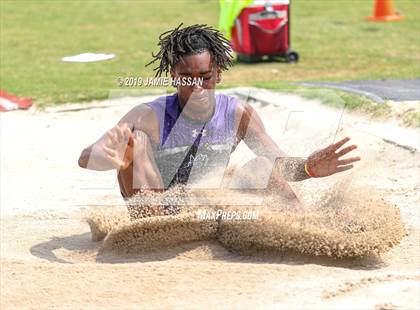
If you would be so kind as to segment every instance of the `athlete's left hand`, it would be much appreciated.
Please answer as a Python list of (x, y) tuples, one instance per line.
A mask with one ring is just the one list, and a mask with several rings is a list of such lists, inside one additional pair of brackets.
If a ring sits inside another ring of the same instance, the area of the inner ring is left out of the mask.
[(352, 145), (339, 150), (342, 146), (351, 139), (347, 137), (327, 147), (310, 155), (307, 160), (307, 167), (309, 174), (313, 177), (323, 177), (327, 176), (353, 168), (353, 163), (360, 160), (360, 157), (352, 157), (345, 159), (339, 159), (343, 156), (357, 148), (357, 145)]

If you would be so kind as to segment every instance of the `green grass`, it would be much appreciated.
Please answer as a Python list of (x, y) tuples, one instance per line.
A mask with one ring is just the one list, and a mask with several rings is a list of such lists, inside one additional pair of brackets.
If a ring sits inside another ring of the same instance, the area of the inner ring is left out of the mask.
[[(205, 23), (216, 26), (218, 18), (218, 1), (206, 0), (146, 1), (0, 1), (0, 40), (1, 47), (0, 68), (0, 86), (13, 93), (34, 98), (39, 105), (107, 98), (110, 89), (118, 88), (116, 81), (117, 77), (138, 76), (153, 76), (152, 68), (143, 66), (151, 59), (151, 53), (157, 50), (158, 35), (182, 22), (186, 24)], [(294, 0), (292, 8), (292, 47), (300, 53), (301, 61), (294, 65), (275, 62), (255, 64), (237, 64), (223, 76), (223, 87), (248, 86), (283, 88), (288, 81), (334, 81), (360, 79), (405, 78), (418, 78), (420, 70), (420, 0), (394, 0), (395, 7), (406, 15), (405, 21), (393, 23), (372, 23), (364, 21), (365, 16), (371, 15), (373, 8), (373, 0)], [(84, 64), (60, 63), (61, 57), (83, 52), (96, 52), (115, 53), (117, 58), (104, 62)]]
[[(268, 83), (263, 88), (275, 91), (279, 91), (283, 93), (294, 94), (310, 100), (317, 100), (323, 104), (348, 111), (359, 111), (368, 114), (370, 117), (378, 119), (386, 119), (394, 115), (389, 100), (382, 104), (378, 104), (370, 99), (364, 96), (335, 89), (318, 87), (303, 87), (298, 85), (283, 83), (279, 86)], [(401, 118), (406, 126), (417, 127), (420, 127), (420, 122), (416, 117), (414, 112), (409, 112), (402, 117)], [(257, 87), (263, 87), (263, 85), (258, 84)]]
[(385, 119), (392, 116), (392, 109), (389, 102), (386, 102), (382, 104), (377, 104), (368, 98), (366, 97), (338, 90), (315, 88), (316, 89), (308, 88), (300, 88), (294, 92), (302, 97), (309, 99), (318, 99), (321, 103), (338, 108), (343, 108), (347, 111), (355, 111), (355, 110), (364, 112), (374, 118), (381, 118)]

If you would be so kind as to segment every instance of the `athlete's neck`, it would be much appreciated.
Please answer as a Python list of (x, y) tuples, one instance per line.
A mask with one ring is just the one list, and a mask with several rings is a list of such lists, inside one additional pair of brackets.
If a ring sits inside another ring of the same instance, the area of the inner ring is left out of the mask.
[(181, 113), (183, 117), (192, 121), (199, 122), (205, 122), (209, 120), (213, 117), (215, 110), (215, 98), (209, 102), (209, 107), (205, 109), (201, 110), (195, 109), (195, 110), (186, 106), (186, 102), (183, 102), (179, 96), (178, 97), (178, 106)]

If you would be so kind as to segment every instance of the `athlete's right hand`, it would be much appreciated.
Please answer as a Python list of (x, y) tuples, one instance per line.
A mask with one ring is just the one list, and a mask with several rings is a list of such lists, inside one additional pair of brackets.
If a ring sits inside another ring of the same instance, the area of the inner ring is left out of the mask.
[(136, 141), (128, 125), (127, 124), (123, 124), (119, 126), (118, 125), (113, 128), (106, 133), (106, 137), (104, 145), (102, 147), (105, 153), (107, 158), (117, 170), (124, 170), (128, 168), (133, 160)]

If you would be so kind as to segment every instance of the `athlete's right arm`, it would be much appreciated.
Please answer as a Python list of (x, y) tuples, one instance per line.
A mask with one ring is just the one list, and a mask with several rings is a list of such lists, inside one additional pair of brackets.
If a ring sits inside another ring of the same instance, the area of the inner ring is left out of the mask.
[(157, 132), (158, 128), (154, 123), (151, 108), (145, 105), (139, 105), (131, 110), (120, 120), (116, 126), (109, 130), (99, 139), (94, 143), (83, 150), (79, 158), (78, 163), (80, 167), (92, 170), (97, 170), (101, 171), (115, 169), (125, 169), (130, 165), (133, 159), (133, 150), (136, 142), (132, 133), (134, 129), (139, 129), (146, 133), (152, 141), (159, 137), (159, 133)]

